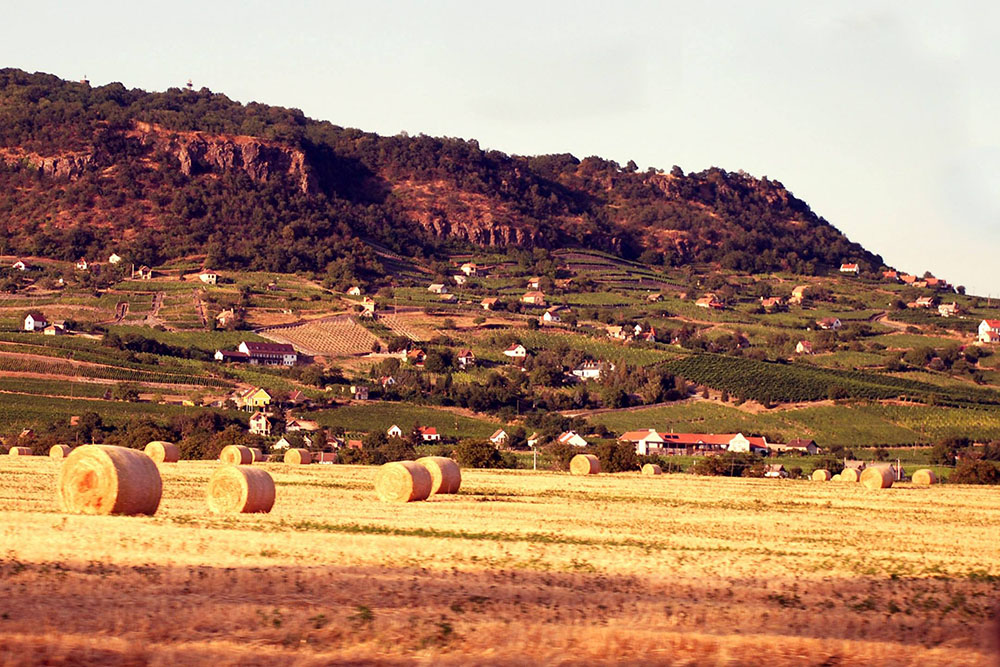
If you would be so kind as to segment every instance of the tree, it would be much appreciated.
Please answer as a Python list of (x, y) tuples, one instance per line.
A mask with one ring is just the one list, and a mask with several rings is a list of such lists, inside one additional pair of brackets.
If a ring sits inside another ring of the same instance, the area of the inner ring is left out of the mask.
[(982, 484), (993, 485), (1000, 484), (1000, 469), (993, 463), (989, 461), (968, 459), (962, 459), (958, 464), (955, 470), (948, 478), (949, 483), (970, 484)]
[(500, 451), (491, 443), (485, 440), (461, 440), (454, 450), (455, 459), (462, 467), (475, 468), (497, 468), (504, 467), (504, 458)]
[(633, 444), (618, 441), (603, 442), (598, 445), (595, 452), (601, 463), (601, 470), (610, 473), (617, 472), (636, 471), (639, 467), (639, 460)]
[(130, 402), (139, 402), (139, 387), (137, 384), (128, 382), (123, 382), (115, 385), (115, 386), (112, 392), (112, 397), (114, 400)]

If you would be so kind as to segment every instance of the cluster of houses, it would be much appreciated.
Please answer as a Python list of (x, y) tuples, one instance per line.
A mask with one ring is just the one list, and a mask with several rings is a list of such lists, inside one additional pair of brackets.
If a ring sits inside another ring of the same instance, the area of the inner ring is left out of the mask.
[(720, 452), (724, 451), (765, 455), (776, 453), (798, 452), (804, 454), (816, 454), (821, 451), (813, 440), (796, 439), (786, 444), (770, 443), (762, 436), (745, 436), (741, 433), (715, 434), (661, 432), (654, 429), (627, 431), (619, 437), (619, 441), (633, 444), (638, 455), (664, 455)]
[(25, 315), (23, 327), (25, 331), (32, 332), (41, 332), (45, 335), (51, 335), (53, 336), (64, 335), (69, 332), (68, 328), (65, 321), (60, 320), (49, 322), (47, 317), (39, 311), (32, 311)]
[(270, 365), (293, 366), (298, 362), (298, 355), (293, 345), (282, 343), (243, 341), (236, 350), (217, 350), (214, 356), (217, 361), (227, 362), (248, 363), (254, 365)]

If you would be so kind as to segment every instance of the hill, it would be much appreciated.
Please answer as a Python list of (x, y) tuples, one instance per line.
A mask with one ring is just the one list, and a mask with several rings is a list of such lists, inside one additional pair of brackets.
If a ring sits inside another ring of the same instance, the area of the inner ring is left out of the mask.
[(410, 257), (433, 257), (444, 251), (480, 246), (588, 247), (667, 266), (703, 261), (742, 271), (786, 270), (809, 275), (846, 260), (860, 262), (865, 270), (878, 270), (882, 259), (852, 242), (774, 180), (714, 168), (697, 173), (637, 169), (593, 156), (582, 160), (570, 155), (523, 157), (482, 149), (475, 140), (402, 136), (386, 137), (307, 118), (298, 110), (252, 103), (243, 105), (206, 89), (151, 93), (114, 84), (99, 87), (11, 69), (0, 70), (0, 234), (7, 252), (66, 260), (123, 251), (138, 262), (151, 265), (205, 250), (214, 267), (277, 271), (328, 271), (361, 278), (382, 272), (368, 241)]

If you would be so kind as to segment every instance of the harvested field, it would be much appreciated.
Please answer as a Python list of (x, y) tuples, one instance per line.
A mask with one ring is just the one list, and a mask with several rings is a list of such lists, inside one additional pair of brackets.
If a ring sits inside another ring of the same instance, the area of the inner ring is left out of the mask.
[(370, 353), (377, 338), (352, 318), (346, 316), (339, 318), (306, 323), (293, 327), (282, 328), (261, 332), (264, 337), (278, 342), (289, 343), (309, 355), (350, 356)]
[(67, 655), (86, 663), (305, 664), (383, 662), (540, 664), (611, 662), (692, 664), (983, 665), (991, 660), (989, 629), (1000, 576), (1000, 488), (897, 484), (873, 493), (861, 485), (627, 473), (572, 478), (569, 474), (464, 470), (461, 493), (405, 504), (380, 504), (372, 487), (377, 467), (260, 465), (275, 478), (277, 497), (271, 514), (211, 515), (204, 508), (205, 487), (218, 462), (183, 462), (163, 469), (163, 498), (154, 517), (81, 516), (59, 513), (53, 491), (60, 463), (44, 457), (1, 457), (0, 510), (4, 549), (0, 557), (0, 652), (8, 664), (64, 663)]

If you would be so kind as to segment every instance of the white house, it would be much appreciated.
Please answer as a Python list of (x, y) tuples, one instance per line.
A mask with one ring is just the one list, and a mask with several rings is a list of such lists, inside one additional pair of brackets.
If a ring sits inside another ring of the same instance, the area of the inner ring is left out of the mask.
[(89, 266), (85, 258), (82, 258), (77, 261), (75, 266), (77, 270), (85, 271), (88, 270)]
[(547, 309), (543, 315), (542, 320), (547, 323), (561, 323), (561, 313), (564, 309), (560, 306), (554, 306)]
[(43, 335), (56, 336), (64, 335), (68, 332), (65, 326), (65, 322), (56, 322), (44, 328)]
[(394, 424), (387, 431), (388, 437), (393, 438), (401, 438), (403, 435), (403, 431), (399, 426)]
[(662, 435), (654, 429), (649, 429), (645, 431), (630, 431), (622, 434), (619, 440), (624, 442), (628, 442), (634, 444), (638, 455), (646, 455), (650, 454), (652, 450), (663, 448), (665, 441)]
[(293, 418), (287, 420), (285, 428), (286, 432), (317, 431), (320, 427), (317, 421), (310, 420), (305, 420)]
[(828, 330), (837, 330), (841, 328), (842, 324), (839, 318), (825, 318), (821, 319), (816, 322), (817, 326), (821, 329)]
[(846, 263), (841, 265), (839, 270), (841, 273), (858, 275), (859, 271), (859, 266), (855, 263)]
[(355, 400), (364, 401), (369, 400), (369, 388), (365, 385), (351, 385), (351, 392)]
[(489, 440), (495, 445), (499, 447), (504, 445), (508, 442), (509, 438), (508, 434), (502, 429), (498, 429), (490, 436)]
[(122, 261), (122, 257), (115, 253), (112, 253), (109, 257), (108, 262), (113, 265), (117, 265)]
[(24, 323), (24, 331), (39, 331), (44, 330), (48, 323), (44, 315), (38, 311), (32, 311), (25, 316)]
[(461, 369), (466, 369), (476, 365), (477, 361), (476, 355), (469, 348), (460, 352), (456, 359)]
[(23, 271), (27, 270), (28, 267), (26, 263), (20, 260), (19, 260), (12, 264), (12, 268), (16, 270)]
[(746, 437), (741, 433), (737, 433), (729, 442), (727, 448), (731, 452), (767, 454), (768, 448), (765, 438), (757, 436)]
[(423, 441), (428, 442), (435, 441), (439, 441), (441, 437), (438, 433), (435, 427), (418, 427), (418, 431)]
[(992, 319), (985, 319), (981, 321), (978, 330), (978, 341), (984, 343), (996, 343), (1000, 342), (1000, 320)]
[(205, 271), (199, 274), (199, 278), (203, 283), (213, 285), (217, 284), (218, 276), (215, 272), (209, 271)]
[(291, 344), (264, 342), (243, 341), (237, 349), (248, 356), (251, 364), (274, 365), (294, 366), (297, 362), (297, 353)]
[(268, 436), (271, 434), (271, 423), (265, 413), (261, 412), (255, 412), (250, 419), (250, 432), (257, 435)]
[(795, 350), (797, 354), (806, 355), (811, 355), (813, 352), (813, 347), (811, 341), (800, 340), (797, 344)]
[(456, 274), (452, 276), (452, 278), (456, 285), (461, 286), (466, 284), (467, 280), (467, 276), (463, 274)]
[(527, 357), (527, 350), (522, 344), (513, 344), (502, 353), (512, 359), (523, 360)]
[(437, 294), (445, 294), (449, 293), (447, 286), (443, 284), (432, 284), (428, 286), (428, 291)]
[(578, 447), (585, 447), (590, 444), (580, 435), (573, 431), (568, 431), (563, 433), (556, 439), (559, 444), (567, 444)]
[(571, 371), (574, 376), (584, 380), (599, 380), (605, 370), (614, 370), (614, 365), (610, 363), (591, 361), (585, 361)]
[(770, 464), (766, 466), (764, 476), (766, 478), (787, 478), (789, 475), (782, 464)]
[(478, 274), (478, 268), (476, 264), (471, 262), (467, 262), (462, 264), (460, 268), (463, 273), (467, 276), (473, 276)]
[(360, 286), (355, 285), (347, 290), (347, 294), (351, 296), (360, 296), (362, 293)]
[(292, 447), (290, 442), (283, 436), (272, 446), (272, 450), (286, 450)]

